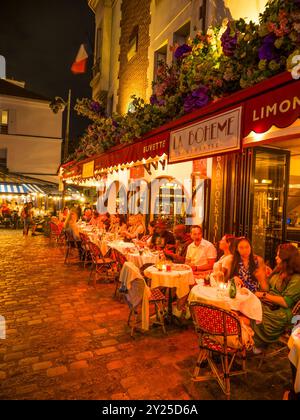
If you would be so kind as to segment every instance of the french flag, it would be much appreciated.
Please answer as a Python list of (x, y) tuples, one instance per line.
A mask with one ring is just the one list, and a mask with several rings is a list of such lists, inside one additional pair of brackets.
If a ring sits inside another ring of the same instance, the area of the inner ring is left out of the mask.
[(81, 44), (75, 60), (73, 64), (72, 63), (71, 71), (75, 74), (81, 74), (86, 72), (87, 63), (88, 57), (89, 56), (87, 47), (85, 44)]

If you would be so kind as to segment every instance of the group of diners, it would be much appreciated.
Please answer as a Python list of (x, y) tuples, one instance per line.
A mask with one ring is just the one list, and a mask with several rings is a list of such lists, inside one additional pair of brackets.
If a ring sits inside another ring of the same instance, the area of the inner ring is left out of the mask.
[[(300, 255), (298, 250), (293, 244), (283, 244), (279, 245), (275, 256), (276, 266), (272, 268), (267, 266), (262, 257), (254, 254), (250, 240), (246, 237), (235, 237), (229, 234), (223, 236), (216, 247), (204, 238), (201, 226), (192, 226), (189, 234), (185, 225), (176, 225), (171, 232), (163, 220), (157, 222), (151, 221), (146, 229), (143, 215), (131, 215), (126, 224), (123, 215), (98, 214), (94, 209), (88, 220), (83, 213), (82, 219), (91, 225), (96, 227), (101, 231), (115, 233), (126, 241), (132, 241), (141, 248), (145, 247), (163, 252), (166, 258), (176, 263), (186, 263), (191, 267), (196, 276), (212, 271), (216, 263), (221, 264), (224, 275), (225, 281), (234, 278), (237, 287), (246, 287), (261, 300), (263, 312), (262, 322), (258, 324), (254, 321), (244, 320), (251, 325), (254, 335), (255, 351), (260, 352), (261, 348), (273, 342), (277, 341), (287, 325), (291, 322), (293, 306), (300, 300)], [(70, 232), (75, 240), (80, 243), (77, 209), (71, 209), (68, 214), (64, 223), (64, 229)], [(178, 303), (178, 307), (187, 303), (187, 297)]]

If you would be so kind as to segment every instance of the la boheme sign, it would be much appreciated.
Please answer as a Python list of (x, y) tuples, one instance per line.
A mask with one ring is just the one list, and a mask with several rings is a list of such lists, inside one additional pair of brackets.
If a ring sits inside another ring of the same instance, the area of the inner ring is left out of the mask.
[(241, 124), (242, 106), (188, 126), (171, 132), (170, 146), (169, 151), (169, 162), (176, 162), (200, 157), (211, 156), (240, 149), (241, 135)]

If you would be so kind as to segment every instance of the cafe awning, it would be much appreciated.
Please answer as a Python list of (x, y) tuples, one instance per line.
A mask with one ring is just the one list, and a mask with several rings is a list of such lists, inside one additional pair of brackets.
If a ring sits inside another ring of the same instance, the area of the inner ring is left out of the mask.
[(115, 169), (134, 166), (134, 165), (146, 163), (150, 160), (152, 160), (168, 154), (169, 148), (169, 133), (164, 132), (143, 139), (132, 144), (126, 145), (118, 145), (107, 152), (84, 160), (73, 164), (68, 163), (64, 165), (62, 165), (64, 178), (82, 177), (85, 178), (91, 177), (95, 174), (100, 174), (100, 173)]

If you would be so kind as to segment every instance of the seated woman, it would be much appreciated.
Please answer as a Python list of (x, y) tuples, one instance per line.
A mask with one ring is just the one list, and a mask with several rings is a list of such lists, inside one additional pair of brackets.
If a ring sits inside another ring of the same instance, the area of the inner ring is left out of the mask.
[(98, 228), (99, 229), (104, 229), (104, 225), (102, 221), (101, 216), (98, 212), (97, 210), (93, 210), (93, 214), (92, 217), (89, 222), (89, 225), (91, 225)]
[(127, 240), (138, 239), (144, 234), (146, 230), (145, 227), (143, 215), (139, 214), (138, 215), (132, 216), (129, 217), (129, 223), (128, 221), (129, 226), (127, 230), (122, 232), (122, 236)]
[(268, 279), (263, 270), (259, 270), (257, 274), (259, 278), (261, 286), (261, 291), (256, 291), (256, 296), (262, 300), (263, 316), (262, 323), (258, 324), (251, 321), (251, 326), (254, 331), (254, 340), (255, 346), (254, 353), (259, 354), (262, 348), (271, 343), (276, 342), (284, 331), (286, 326), (290, 325), (292, 317), (292, 308), (300, 298), (300, 255), (298, 249), (294, 246), (290, 244), (281, 244), (278, 248), (276, 259), (276, 267)]
[(75, 208), (72, 208), (69, 213), (66, 220), (64, 225), (64, 229), (74, 241), (74, 243), (78, 249), (79, 257), (81, 260), (83, 255), (83, 250), (81, 245), (81, 241), (79, 233), (79, 228), (77, 224), (78, 217), (77, 212)]
[(225, 272), (225, 278), (229, 279), (230, 278), (234, 277), (237, 285), (238, 286), (246, 287), (248, 289), (252, 292), (256, 292), (259, 288), (259, 282), (255, 275), (255, 273), (258, 268), (263, 268), (265, 271), (265, 265), (263, 260), (260, 256), (254, 255), (251, 244), (248, 238), (241, 237), (236, 239), (235, 246), (235, 250), (233, 255), (229, 255), (222, 261), (222, 265)]
[(154, 234), (155, 225), (156, 225), (155, 221), (151, 221), (148, 226), (148, 234), (145, 234), (141, 239), (136, 241), (136, 245), (143, 247), (150, 247), (153, 234)]
[(127, 226), (126, 224), (124, 215), (116, 214), (112, 215), (111, 214), (110, 220), (111, 224), (110, 222), (109, 232), (112, 233), (117, 234), (121, 234), (127, 230)]

